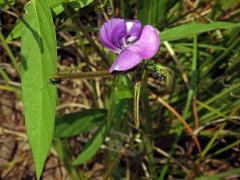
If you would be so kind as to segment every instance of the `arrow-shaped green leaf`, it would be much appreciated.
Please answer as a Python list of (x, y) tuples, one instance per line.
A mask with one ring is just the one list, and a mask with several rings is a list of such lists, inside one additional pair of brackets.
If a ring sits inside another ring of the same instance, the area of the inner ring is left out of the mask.
[(54, 128), (56, 97), (56, 88), (48, 83), (48, 77), (56, 73), (56, 36), (54, 26), (51, 15), (51, 13), (46, 0), (33, 0), (25, 6), (26, 13), (23, 18), (22, 35), (21, 43), (22, 45), (21, 49), (22, 57), (22, 91), (26, 126), (28, 138), (32, 151), (33, 157), (35, 164), (37, 177), (39, 179), (47, 156), (51, 145)]

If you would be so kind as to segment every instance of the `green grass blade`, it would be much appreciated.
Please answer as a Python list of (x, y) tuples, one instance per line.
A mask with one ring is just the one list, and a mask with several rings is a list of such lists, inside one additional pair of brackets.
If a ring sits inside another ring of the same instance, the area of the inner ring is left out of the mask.
[(222, 124), (220, 128), (218, 128), (220, 129), (216, 131), (218, 132), (214, 132), (214, 134), (210, 141), (208, 143), (203, 150), (202, 154), (202, 158), (203, 156), (204, 158), (209, 151), (210, 150), (214, 147), (214, 144), (217, 139), (218, 138), (219, 138), (221, 132), (224, 128), (226, 124)]
[(238, 141), (233, 141), (235, 142), (228, 145), (227, 146), (220, 149), (213, 153), (214, 157), (215, 156), (219, 154), (223, 153), (228, 150), (234, 147), (234, 146), (238, 146), (236, 145), (240, 144), (240, 140), (236, 140)]
[(205, 24), (201, 23), (195, 23), (185, 24), (174, 28), (168, 29), (160, 33), (160, 37), (161, 41), (170, 41), (177, 40), (194, 36), (194, 35), (206, 32), (211, 31), (218, 29), (230, 29), (238, 27), (240, 27), (240, 23), (219, 22), (218, 22), (214, 22)]
[(194, 46), (193, 51), (192, 65), (191, 72), (191, 80), (189, 89), (186, 103), (184, 109), (183, 113), (183, 117), (185, 120), (190, 112), (190, 108), (192, 101), (193, 98), (195, 94), (196, 85), (197, 75), (197, 65), (198, 51), (197, 46), (198, 44), (197, 39), (197, 35), (195, 35), (193, 39), (194, 43), (193, 41)]
[(10, 81), (11, 81), (6, 72), (0, 67), (0, 77), (4, 80), (7, 85), (9, 85)]
[(167, 0), (140, 0), (138, 4), (138, 12), (139, 12), (138, 16), (142, 23), (143, 24), (150, 24), (156, 27), (159, 27), (161, 23), (165, 20), (165, 13), (167, 2)]
[(64, 141), (59, 140), (61, 139), (55, 138), (53, 140), (53, 145), (58, 155), (58, 157), (64, 164), (64, 165), (68, 172), (70, 177), (68, 178), (71, 179), (77, 180), (81, 180), (83, 179), (82, 175), (78, 169), (77, 171), (77, 167), (72, 165), (71, 160), (72, 155), (70, 143), (67, 143), (66, 140)]
[(98, 130), (88, 142), (84, 148), (85, 149), (81, 152), (73, 163), (73, 165), (80, 165), (89, 160), (95, 155), (103, 142), (105, 138), (106, 134), (106, 127), (107, 126), (103, 125)]
[(235, 175), (238, 175), (239, 177), (240, 172), (240, 168), (234, 168), (236, 169), (232, 169), (226, 172), (224, 172), (214, 175), (208, 176), (204, 176), (196, 178), (194, 179), (197, 180), (221, 180), (228, 177)]
[(56, 36), (50, 10), (45, 0), (32, 0), (26, 7), (26, 13), (23, 18), (22, 35), (21, 43), (22, 43), (21, 51), (22, 55), (22, 91), (26, 126), (28, 138), (31, 147), (36, 170), (37, 177), (39, 179), (51, 145), (54, 128), (56, 99), (56, 87), (48, 84), (48, 77), (56, 73), (56, 61), (57, 57), (56, 48)]
[(213, 103), (213, 102), (218, 100), (219, 99), (226, 97), (226, 95), (235, 90), (239, 88), (240, 87), (240, 83), (236, 83), (238, 84), (235, 84), (229, 88), (225, 88), (219, 93), (214, 96), (205, 102), (205, 104), (209, 104)]
[(199, 104), (199, 106), (206, 109), (211, 112), (212, 112), (220, 117), (225, 118), (227, 118), (227, 115), (226, 115), (220, 111), (218, 109), (221, 109), (218, 107), (219, 108), (217, 109), (212, 107), (213, 106), (210, 106), (207, 104), (203, 102), (199, 101), (197, 101), (197, 104)]

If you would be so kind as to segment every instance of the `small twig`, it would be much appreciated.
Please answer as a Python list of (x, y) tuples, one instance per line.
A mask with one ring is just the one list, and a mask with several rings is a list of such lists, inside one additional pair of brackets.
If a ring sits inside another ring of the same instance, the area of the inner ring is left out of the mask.
[(145, 173), (145, 175), (147, 178), (148, 180), (150, 177), (150, 175), (147, 168), (146, 164), (142, 162), (141, 165)]
[(199, 118), (197, 108), (196, 101), (196, 97), (193, 97), (192, 108), (193, 108), (194, 122), (195, 128), (196, 130), (199, 126)]
[(8, 14), (14, 17), (19, 19), (19, 16), (14, 12), (7, 10), (6, 10), (2, 8), (1, 7), (1, 11), (6, 13), (7, 14)]
[[(19, 132), (6, 128), (0, 126), (0, 135), (4, 134), (13, 135), (21, 138), (25, 141), (27, 141), (27, 139), (28, 139), (26, 134), (24, 133)], [(51, 147), (50, 152), (51, 150), (51, 153), (55, 156), (57, 156), (57, 154), (54, 148)]]
[(19, 132), (13, 131), (13, 130), (2, 127), (0, 127), (0, 135), (3, 134), (7, 134), (12, 135), (23, 138), (26, 142), (27, 138), (26, 134)]
[[(207, 22), (206, 18), (203, 16), (202, 17), (201, 11), (200, 13), (198, 10), (194, 11), (194, 13), (202, 20), (200, 21)], [(185, 0), (185, 2), (186, 2), (189, 7), (190, 5), (190, 8), (195, 9), (196, 9), (195, 5), (189, 0)]]
[(66, 103), (62, 104), (58, 106), (57, 106), (56, 110), (59, 111), (59, 110), (71, 107), (76, 107), (85, 109), (89, 109), (90, 107), (86, 105), (77, 103)]
[(170, 155), (170, 154), (163, 150), (157, 147), (154, 147), (154, 148), (158, 153), (167, 158), (171, 160), (177, 164), (182, 168), (184, 172), (189, 173), (189, 170), (182, 164), (177, 160)]

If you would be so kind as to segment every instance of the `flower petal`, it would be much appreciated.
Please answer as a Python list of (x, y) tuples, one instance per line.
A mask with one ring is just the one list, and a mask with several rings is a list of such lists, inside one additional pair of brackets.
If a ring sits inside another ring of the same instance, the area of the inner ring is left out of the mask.
[(160, 43), (160, 42), (157, 30), (150, 25), (146, 25), (142, 30), (142, 32), (140, 38), (134, 43), (128, 46), (127, 49), (140, 55), (142, 58), (147, 59), (151, 58), (157, 53)]
[(101, 26), (99, 36), (99, 38), (103, 45), (109, 49), (115, 52), (119, 53), (122, 47), (122, 43), (121, 40), (122, 36), (126, 34), (126, 28), (125, 21), (124, 19), (116, 18), (112, 18)]
[(142, 29), (140, 21), (136, 20), (131, 20), (133, 21), (127, 21), (126, 23), (127, 33), (128, 35), (136, 37), (137, 40), (140, 36)]
[(132, 68), (140, 63), (143, 59), (140, 55), (136, 53), (129, 50), (125, 50), (123, 51), (119, 54), (117, 58), (114, 62), (109, 70), (110, 74), (111, 73), (115, 70), (116, 71), (125, 71)]

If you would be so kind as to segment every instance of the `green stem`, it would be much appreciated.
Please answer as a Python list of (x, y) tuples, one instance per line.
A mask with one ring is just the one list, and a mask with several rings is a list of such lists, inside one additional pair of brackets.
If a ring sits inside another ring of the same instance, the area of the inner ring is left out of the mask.
[(185, 119), (187, 118), (189, 113), (190, 107), (193, 97), (195, 93), (196, 82), (197, 76), (197, 35), (195, 35), (193, 39), (193, 57), (191, 77), (190, 87), (188, 93), (186, 104), (183, 112), (183, 118)]
[(3, 47), (7, 53), (15, 68), (18, 74), (20, 75), (20, 69), (17, 63), (16, 59), (13, 54), (6, 42), (4, 37), (3, 36), (1, 32), (0, 33), (0, 40)]
[(8, 85), (6, 86), (4, 85), (0, 85), (0, 90), (3, 90), (13, 92), (19, 97), (20, 97), (21, 93), (21, 91), (20, 90)]
[(96, 71), (94, 72), (61, 72), (51, 77), (49, 77), (49, 79), (51, 82), (54, 81), (60, 81), (64, 80), (80, 78), (87, 79), (91, 79), (103, 77), (112, 77), (114, 76), (107, 71)]
[(5, 81), (8, 86), (10, 82), (11, 81), (8, 76), (3, 70), (0, 66), (0, 74)]

